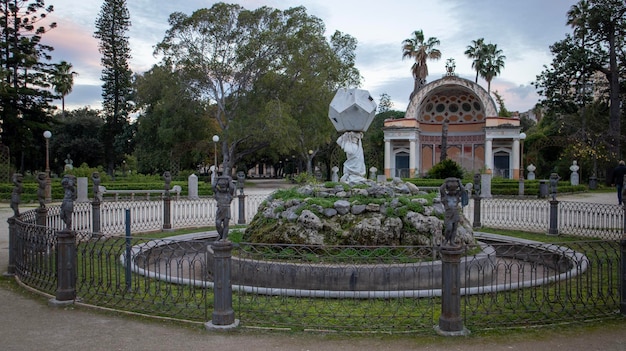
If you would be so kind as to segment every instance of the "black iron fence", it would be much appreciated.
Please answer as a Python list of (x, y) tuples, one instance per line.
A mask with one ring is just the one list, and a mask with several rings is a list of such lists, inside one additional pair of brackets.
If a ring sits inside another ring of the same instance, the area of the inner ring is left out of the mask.
[[(432, 333), (442, 310), (440, 257), (436, 247), (327, 247), (264, 245), (241, 243), (234, 247), (232, 262), (233, 307), (241, 326), (311, 330)], [(516, 327), (615, 317), (620, 316), (623, 254), (626, 250), (626, 243), (618, 241), (623, 231), (623, 208), (616, 206), (561, 202), (562, 210), (559, 214), (559, 230), (580, 235), (584, 241), (564, 242), (556, 244), (504, 240), (496, 236), (479, 235), (480, 246), (469, 247), (462, 261), (462, 318), (468, 329), (487, 329), (496, 326)], [(74, 212), (75, 223), (83, 230), (75, 230), (75, 295), (77, 301), (110, 308), (203, 323), (210, 321), (215, 308), (213, 253), (211, 247), (212, 237), (198, 238), (154, 239), (136, 236), (94, 235), (91, 231), (92, 209), (85, 205)], [(57, 262), (60, 250), (57, 240), (60, 223), (56, 206), (47, 209), (45, 226), (37, 224), (41, 217), (35, 209), (9, 220), (10, 238), (10, 271), (23, 283), (37, 290), (54, 295), (59, 289), (59, 268), (68, 264)], [(548, 201), (526, 200), (483, 199), (482, 225), (546, 232), (550, 219)], [(100, 213), (101, 233), (122, 233), (126, 223), (121, 211), (129, 208), (134, 213), (130, 225), (134, 232), (158, 230), (163, 226), (163, 201), (106, 204)], [(185, 201), (172, 205), (173, 227), (212, 225), (215, 212), (210, 200), (204, 200), (205, 204), (193, 205)]]

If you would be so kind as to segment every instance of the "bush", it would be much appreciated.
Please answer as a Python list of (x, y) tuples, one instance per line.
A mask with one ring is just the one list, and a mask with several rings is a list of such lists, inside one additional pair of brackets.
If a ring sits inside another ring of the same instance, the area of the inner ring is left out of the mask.
[(460, 165), (451, 159), (447, 159), (438, 163), (430, 169), (427, 173), (427, 178), (432, 178), (443, 179), (451, 177), (462, 179), (463, 177), (463, 170)]

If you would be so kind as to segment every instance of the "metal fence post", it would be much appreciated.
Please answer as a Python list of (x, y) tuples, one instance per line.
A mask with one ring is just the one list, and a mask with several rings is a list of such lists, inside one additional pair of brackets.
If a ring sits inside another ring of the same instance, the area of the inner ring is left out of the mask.
[(245, 212), (245, 201), (246, 195), (242, 194), (238, 195), (238, 213), (239, 211), (238, 220), (238, 224), (244, 224), (246, 223)]
[(478, 196), (474, 196), (474, 211), (473, 224), (473, 228), (478, 228), (482, 227), (481, 218), (481, 199), (479, 195)]
[(622, 237), (620, 241), (620, 250), (621, 254), (620, 261), (620, 274), (621, 272), (620, 287), (621, 296), (620, 301), (620, 313), (626, 316), (626, 237)]
[(42, 226), (46, 226), (47, 214), (48, 211), (46, 207), (38, 207), (36, 211), (36, 221), (37, 225)]
[(7, 268), (7, 272), (4, 273), (4, 276), (10, 277), (15, 275), (15, 264), (17, 244), (16, 239), (17, 241), (16, 234), (16, 217), (10, 217), (7, 221), (9, 225), (9, 260)]
[(460, 311), (461, 307), (460, 284), (460, 258), (464, 251), (462, 248), (454, 247), (444, 247), (441, 248), (442, 260), (442, 309), (438, 326), (435, 328), (438, 333), (445, 336), (463, 336), (469, 334), (469, 330), (464, 327)]
[(57, 267), (57, 288), (55, 298), (49, 300), (49, 305), (54, 306), (60, 306), (73, 304), (76, 296), (76, 281), (77, 273), (76, 254), (75, 233), (71, 230), (62, 230), (56, 232), (57, 242), (56, 251), (57, 249), (57, 257), (56, 261)]
[(163, 199), (163, 230), (170, 230), (172, 229), (171, 220), (171, 201), (169, 191), (168, 191)]
[(100, 208), (101, 204), (97, 197), (94, 197), (94, 201), (92, 201), (92, 227), (93, 231), (92, 236), (95, 237), (99, 237), (102, 235), (101, 230), (101, 213)]
[(206, 330), (223, 330), (235, 328), (239, 325), (239, 320), (235, 319), (235, 314), (232, 305), (231, 263), (232, 250), (233, 246), (232, 242), (225, 240), (220, 240), (212, 243), (214, 259), (214, 269), (213, 273), (214, 279), (214, 310), (212, 316), (212, 321), (205, 323)]
[(557, 235), (559, 234), (558, 227), (558, 207), (559, 201), (554, 199), (550, 201), (550, 206), (549, 225), (548, 234), (551, 235)]

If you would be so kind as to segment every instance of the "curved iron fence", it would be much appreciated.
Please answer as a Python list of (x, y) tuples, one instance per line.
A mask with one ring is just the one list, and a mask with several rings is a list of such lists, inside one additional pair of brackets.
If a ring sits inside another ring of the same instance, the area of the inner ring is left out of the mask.
[[(466, 252), (461, 316), (469, 329), (549, 324), (619, 316), (622, 280), (621, 253), (626, 250), (618, 241), (623, 231), (623, 210), (620, 206), (559, 202), (559, 232), (576, 234), (587, 240), (554, 244), (549, 254), (539, 254), (533, 241), (517, 245), (487, 238), (480, 239), (498, 254), (487, 260), (474, 251)], [(310, 330), (432, 333), (443, 304), (436, 288), (422, 289), (422, 284), (438, 285), (433, 270), (417, 268), (416, 261), (430, 264), (438, 259), (436, 250), (431, 247), (368, 247), (317, 248), (241, 243), (233, 254), (248, 264), (233, 267), (235, 279), (251, 272), (261, 274), (268, 266), (263, 262), (277, 259), (298, 264), (304, 273), (300, 279), (314, 281), (330, 274), (329, 265), (343, 264), (340, 273), (349, 275), (348, 285), (367, 278), (373, 272), (391, 265), (402, 275), (414, 277), (397, 284), (388, 277), (371, 276), (386, 293), (364, 290), (357, 293), (337, 293), (327, 289), (314, 294), (289, 288), (289, 284), (276, 288), (246, 288), (246, 284), (234, 281), (233, 298), (237, 316), (242, 326)], [(76, 237), (76, 295), (80, 302), (201, 323), (208, 321), (213, 308), (212, 267), (208, 239), (156, 239), (143, 236), (121, 237), (126, 227), (124, 212), (131, 209), (131, 232), (149, 232), (163, 229), (164, 201), (135, 201), (131, 202), (103, 202), (100, 208), (101, 236), (92, 234), (93, 211), (90, 204), (76, 204), (73, 221)], [(56, 233), (63, 228), (59, 207), (51, 206), (47, 210), (43, 226), (37, 209), (25, 212), (10, 225), (11, 249), (16, 277), (25, 284), (45, 293), (54, 294), (58, 281), (58, 246)], [(483, 199), (481, 208), (483, 226), (545, 232), (549, 224), (549, 200)], [(172, 228), (211, 226), (215, 219), (215, 203), (213, 199), (170, 201)], [(265, 196), (246, 196), (245, 221), (249, 222)], [(273, 272), (275, 281), (290, 282), (290, 268)], [(231, 222), (237, 223), (239, 204), (234, 200)], [(372, 270), (359, 270), (362, 265), (368, 265)]]

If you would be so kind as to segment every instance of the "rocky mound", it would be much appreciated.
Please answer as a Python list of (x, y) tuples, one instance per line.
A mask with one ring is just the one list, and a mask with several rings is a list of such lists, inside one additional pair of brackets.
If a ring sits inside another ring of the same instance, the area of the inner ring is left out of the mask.
[[(248, 242), (317, 245), (363, 245), (367, 246), (386, 245), (393, 246), (408, 245), (439, 245), (443, 240), (443, 207), (438, 197), (438, 192), (427, 193), (419, 190), (415, 185), (397, 179), (392, 182), (384, 183), (371, 182), (353, 187), (340, 183), (329, 183), (321, 185), (307, 185), (273, 193), (260, 207), (256, 215), (244, 234), (243, 240)], [(472, 226), (462, 214), (456, 241), (466, 244), (474, 243)]]

